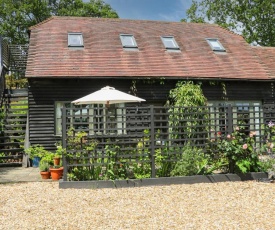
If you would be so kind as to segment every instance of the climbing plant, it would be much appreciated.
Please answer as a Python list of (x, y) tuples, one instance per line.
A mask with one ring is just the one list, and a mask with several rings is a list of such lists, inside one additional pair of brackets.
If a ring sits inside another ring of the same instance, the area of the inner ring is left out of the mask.
[(172, 137), (180, 140), (180, 143), (187, 143), (191, 138), (198, 139), (198, 136), (204, 136), (209, 128), (208, 112), (208, 108), (206, 107), (207, 101), (206, 97), (204, 95), (200, 84), (196, 84), (191, 81), (179, 81), (174, 89), (170, 90), (169, 99), (169, 104), (174, 106), (169, 109), (170, 116), (169, 117), (170, 129), (170, 133)]

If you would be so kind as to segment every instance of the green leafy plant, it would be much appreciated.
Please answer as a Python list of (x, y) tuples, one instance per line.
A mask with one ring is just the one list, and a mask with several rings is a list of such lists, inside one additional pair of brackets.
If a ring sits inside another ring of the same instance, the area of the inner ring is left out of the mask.
[(106, 168), (104, 172), (101, 173), (103, 173), (103, 177), (108, 180), (123, 179), (127, 178), (127, 171), (128, 165), (124, 159), (119, 155), (121, 155), (121, 151), (119, 146), (117, 145), (106, 145), (105, 148), (105, 155), (108, 160), (107, 161)]
[(263, 172), (274, 173), (275, 171), (275, 158), (273, 155), (271, 156), (266, 155), (268, 156), (263, 156), (261, 160), (260, 158), (260, 162), (261, 168)]
[(213, 173), (213, 171), (217, 169), (221, 165), (211, 165), (211, 160), (208, 156), (203, 153), (203, 150), (193, 146), (192, 147), (189, 143), (183, 147), (181, 159), (176, 163), (174, 168), (171, 172), (171, 176), (182, 176), (203, 175), (207, 175)]
[(39, 145), (33, 145), (29, 147), (30, 148), (25, 149), (25, 153), (27, 153), (29, 155), (30, 159), (34, 159), (34, 157), (38, 157), (42, 158), (45, 155), (46, 151), (43, 146)]
[(143, 132), (144, 136), (139, 141), (137, 144), (136, 149), (133, 153), (139, 156), (135, 159), (136, 160), (131, 162), (128, 169), (128, 178), (130, 173), (134, 175), (129, 177), (133, 178), (131, 177), (138, 179), (146, 178), (150, 178), (151, 176), (151, 169), (149, 145), (150, 130), (146, 128)]
[(67, 162), (71, 164), (75, 164), (77, 166), (73, 166), (68, 169), (68, 179), (73, 181), (86, 180), (100, 180), (104, 179), (102, 175), (103, 175), (104, 167), (102, 166), (104, 162), (101, 162), (101, 158), (96, 150), (98, 143), (95, 139), (87, 139), (87, 133), (82, 131), (76, 132), (72, 127), (68, 131), (68, 140), (67, 149), (63, 149), (60, 145), (57, 149), (58, 154), (63, 154), (66, 158)]
[(200, 84), (195, 84), (191, 81), (179, 81), (174, 89), (170, 90), (169, 97), (170, 100), (166, 103), (174, 105), (169, 110), (169, 124), (170, 128), (169, 132), (172, 139), (179, 139), (181, 143), (186, 144), (190, 141), (189, 138), (197, 138), (206, 134), (208, 129), (209, 123), (209, 118), (208, 108), (206, 107), (207, 101), (206, 97), (204, 95)]
[(262, 171), (267, 172), (275, 177), (275, 157), (274, 153), (275, 145), (275, 125), (271, 120), (267, 125), (263, 125), (262, 128), (264, 131), (264, 138), (263, 140), (264, 144), (261, 149), (262, 155), (260, 160)]
[[(4, 157), (6, 155), (4, 154), (6, 153), (0, 152), (0, 157)], [(6, 160), (1, 160), (0, 158), (0, 163), (4, 163), (5, 161)]]
[[(156, 176), (159, 177), (167, 177), (171, 176), (171, 172), (175, 166), (176, 163), (179, 159), (181, 148), (176, 146), (172, 147), (167, 145), (168, 146), (161, 146), (161, 148), (159, 148), (155, 149), (155, 158)], [(170, 153), (174, 152), (173, 153), (173, 154)]]
[(245, 128), (241, 126), (236, 126), (232, 134), (225, 135), (225, 134), (218, 133), (216, 140), (212, 140), (215, 144), (217, 148), (217, 154), (222, 158), (224, 157), (228, 163), (228, 169), (230, 173), (238, 173), (257, 172), (261, 170), (259, 158), (259, 153), (255, 146), (255, 138), (256, 132), (251, 132), (247, 135), (245, 131)]
[(45, 172), (49, 171), (49, 167), (50, 167), (49, 163), (47, 161), (41, 160), (39, 163), (39, 167), (40, 171)]
[(64, 155), (62, 154), (66, 154), (66, 149), (59, 145), (57, 145), (57, 148), (55, 152), (55, 157), (58, 157), (60, 158)]

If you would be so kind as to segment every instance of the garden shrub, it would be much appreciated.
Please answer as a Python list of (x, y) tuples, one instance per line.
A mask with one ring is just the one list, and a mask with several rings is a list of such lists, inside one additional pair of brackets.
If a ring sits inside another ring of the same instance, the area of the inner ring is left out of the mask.
[(218, 155), (219, 159), (225, 158), (227, 162), (227, 171), (230, 173), (239, 173), (256, 172), (261, 171), (261, 165), (259, 159), (259, 152), (255, 145), (255, 137), (256, 133), (252, 131), (247, 135), (244, 131), (244, 127), (240, 126), (236, 126), (232, 134), (224, 134), (218, 133), (216, 139), (211, 139), (213, 149), (212, 156)]
[(192, 146), (188, 143), (184, 148), (183, 146), (181, 159), (176, 163), (174, 168), (171, 172), (171, 176), (185, 176), (200, 175), (204, 175), (211, 174), (216, 168), (217, 167), (210, 166), (210, 158), (206, 155), (204, 154), (202, 149)]

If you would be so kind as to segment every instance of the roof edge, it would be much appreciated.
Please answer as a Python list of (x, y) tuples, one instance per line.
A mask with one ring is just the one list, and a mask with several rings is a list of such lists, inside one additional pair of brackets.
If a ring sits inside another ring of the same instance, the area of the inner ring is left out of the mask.
[(30, 27), (29, 26), (29, 31), (30, 31), (35, 28), (41, 26), (41, 25), (46, 23), (52, 20), (58, 16), (52, 16), (39, 23)]

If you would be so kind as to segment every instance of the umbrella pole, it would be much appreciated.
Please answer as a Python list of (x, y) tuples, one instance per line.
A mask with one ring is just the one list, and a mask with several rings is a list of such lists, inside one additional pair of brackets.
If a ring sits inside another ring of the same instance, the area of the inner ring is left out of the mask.
[(109, 101), (107, 101), (106, 106), (106, 108), (109, 108), (110, 106)]

